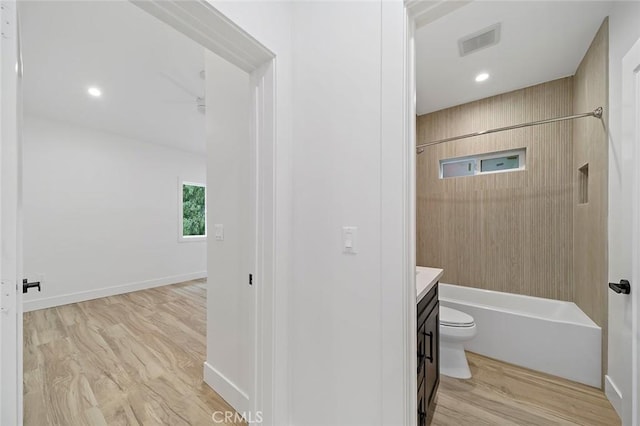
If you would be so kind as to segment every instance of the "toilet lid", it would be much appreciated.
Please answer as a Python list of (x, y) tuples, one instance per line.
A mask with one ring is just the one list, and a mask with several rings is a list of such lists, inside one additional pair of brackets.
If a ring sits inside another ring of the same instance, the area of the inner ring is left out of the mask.
[(473, 317), (465, 313), (448, 307), (440, 306), (440, 310), (439, 314), (440, 318), (440, 324), (443, 325), (453, 327), (470, 327), (474, 325), (474, 321)]

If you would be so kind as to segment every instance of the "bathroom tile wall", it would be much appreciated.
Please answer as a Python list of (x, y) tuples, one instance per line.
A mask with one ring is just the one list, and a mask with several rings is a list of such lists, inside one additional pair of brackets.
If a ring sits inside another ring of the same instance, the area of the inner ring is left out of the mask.
[(580, 180), (584, 178), (579, 170), (588, 164), (588, 185), (586, 203), (575, 191), (573, 228), (574, 302), (603, 329), (603, 371), (606, 371), (607, 361), (608, 273), (607, 244), (608, 178), (608, 142), (606, 129), (608, 121), (608, 18), (603, 23), (581, 63), (573, 79), (573, 107), (575, 112), (589, 111), (599, 106), (604, 108), (603, 120), (584, 119), (575, 121), (573, 125), (573, 176), (576, 189), (580, 187)]
[[(443, 282), (499, 291), (564, 300), (574, 300), (573, 259), (573, 172), (572, 121), (525, 128), (456, 141), (429, 147), (417, 158), (417, 263), (421, 265), (445, 268)], [(421, 143), (480, 130), (573, 114), (573, 79), (568, 77), (417, 117), (417, 142)], [(526, 170), (477, 176), (439, 179), (439, 160), (526, 147)]]

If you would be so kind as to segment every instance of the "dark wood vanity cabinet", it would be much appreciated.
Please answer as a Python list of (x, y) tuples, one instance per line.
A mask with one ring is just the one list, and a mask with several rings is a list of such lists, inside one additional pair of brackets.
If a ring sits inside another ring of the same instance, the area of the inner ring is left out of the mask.
[(435, 407), (435, 397), (439, 382), (439, 315), (438, 286), (437, 282), (425, 297), (418, 303), (417, 314), (417, 355), (418, 393), (417, 397), (418, 409), (418, 426), (425, 426), (429, 424)]

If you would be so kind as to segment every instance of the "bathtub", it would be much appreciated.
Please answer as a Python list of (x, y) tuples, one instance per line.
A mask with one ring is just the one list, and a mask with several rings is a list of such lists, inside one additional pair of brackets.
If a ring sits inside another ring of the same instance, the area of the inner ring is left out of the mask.
[(520, 366), (547, 373), (596, 387), (601, 387), (601, 329), (583, 312), (574, 303), (472, 288), (440, 283), (439, 288), (440, 304), (468, 313), (474, 317), (478, 332), (477, 336), (466, 344), (465, 348), (470, 351)]

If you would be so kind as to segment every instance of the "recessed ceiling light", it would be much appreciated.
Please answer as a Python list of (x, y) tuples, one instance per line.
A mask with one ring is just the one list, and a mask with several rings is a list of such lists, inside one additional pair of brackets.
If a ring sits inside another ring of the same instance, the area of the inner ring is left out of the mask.
[(480, 73), (475, 77), (475, 81), (477, 82), (481, 82), (485, 81), (489, 78), (489, 74), (487, 73)]
[(88, 90), (89, 95), (90, 95), (94, 97), (100, 97), (102, 93), (100, 89), (96, 87), (89, 87)]

